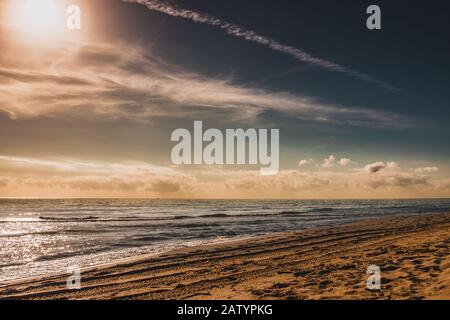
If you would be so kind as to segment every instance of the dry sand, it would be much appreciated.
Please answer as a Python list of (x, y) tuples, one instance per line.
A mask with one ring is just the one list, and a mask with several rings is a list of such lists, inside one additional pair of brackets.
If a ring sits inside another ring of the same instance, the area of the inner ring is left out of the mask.
[[(291, 233), (277, 234), (256, 239), (181, 249), (155, 257), (145, 257), (82, 271), (82, 290), (66, 290), (66, 276), (58, 276), (29, 280), (23, 280), (0, 286), (0, 298), (17, 299), (426, 299), (450, 299), (450, 214), (430, 214), (426, 215), (378, 219), (330, 228), (317, 228)], [(370, 291), (366, 287), (368, 265), (378, 265), (381, 269), (382, 286), (380, 291)]]

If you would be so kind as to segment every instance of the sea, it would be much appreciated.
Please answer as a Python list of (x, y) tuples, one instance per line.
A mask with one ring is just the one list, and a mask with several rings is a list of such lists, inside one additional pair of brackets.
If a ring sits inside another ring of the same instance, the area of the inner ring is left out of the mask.
[(72, 199), (50, 200), (0, 199), (0, 284), (11, 280), (64, 272), (142, 255), (158, 254), (179, 248), (236, 239), (246, 239), (278, 232), (299, 230), (320, 226), (335, 226), (346, 223), (389, 216), (426, 214), (442, 212), (450, 212), (450, 199), (380, 200), (188, 200)]

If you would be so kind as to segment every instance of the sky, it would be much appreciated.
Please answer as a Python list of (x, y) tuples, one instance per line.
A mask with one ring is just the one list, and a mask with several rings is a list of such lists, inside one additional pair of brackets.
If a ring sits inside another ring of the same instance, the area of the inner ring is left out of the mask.
[[(32, 8), (26, 0), (0, 0), (0, 198), (96, 198), (100, 197), (163, 198), (278, 198), (301, 199), (326, 198), (418, 198), (450, 196), (450, 129), (448, 122), (450, 115), (450, 44), (448, 40), (450, 6), (443, 1), (349, 1), (308, 1), (130, 0), (39, 0), (42, 6)], [(192, 130), (194, 120), (202, 120), (205, 128), (280, 128), (280, 171), (275, 176), (262, 176), (256, 166), (174, 165), (171, 161), (171, 134), (177, 127)], [(375, 3), (381, 8), (382, 30), (367, 30), (366, 7)], [(81, 10), (81, 30), (67, 30), (65, 9), (75, 3)]]

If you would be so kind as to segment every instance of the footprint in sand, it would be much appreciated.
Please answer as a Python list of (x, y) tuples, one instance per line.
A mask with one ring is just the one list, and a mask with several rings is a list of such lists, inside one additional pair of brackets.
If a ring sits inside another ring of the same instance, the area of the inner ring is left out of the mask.
[(320, 282), (319, 285), (319, 289), (324, 289), (332, 283), (330, 280), (324, 280)]
[(386, 266), (383, 266), (381, 269), (381, 271), (394, 271), (399, 269), (400, 267), (396, 265), (390, 265)]
[(423, 260), (421, 259), (417, 259), (413, 260), (410, 262), (417, 266), (418, 265), (419, 265), (423, 264)]
[(310, 273), (312, 271), (303, 270), (305, 271), (301, 271), (293, 272), (293, 274), (295, 277), (299, 277), (304, 276)]
[(290, 286), (290, 284), (286, 283), (275, 283), (271, 288), (275, 289), (279, 289), (286, 288)]

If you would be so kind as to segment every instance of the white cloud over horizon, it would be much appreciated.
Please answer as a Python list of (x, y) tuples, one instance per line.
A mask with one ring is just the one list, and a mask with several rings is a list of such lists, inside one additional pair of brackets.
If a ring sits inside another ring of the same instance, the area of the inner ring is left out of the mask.
[(450, 190), (450, 183), (445, 179), (434, 179), (426, 175), (396, 170), (375, 173), (364, 171), (356, 171), (342, 167), (341, 171), (323, 171), (303, 172), (292, 169), (281, 170), (278, 175), (267, 177), (261, 176), (258, 170), (233, 168), (200, 166), (195, 169), (184, 167), (163, 167), (141, 162), (104, 163), (92, 161), (78, 161), (58, 159), (42, 159), (0, 156), (0, 197), (12, 194), (56, 197), (68, 194), (72, 196), (93, 197), (150, 197), (225, 198), (247, 197), (266, 198), (299, 198), (354, 197), (358, 198), (424, 196), (435, 194), (445, 196)]
[(320, 167), (325, 168), (332, 168), (336, 166), (346, 167), (350, 165), (354, 165), (358, 163), (348, 158), (342, 158), (338, 160), (338, 158), (334, 155), (329, 155), (327, 158), (323, 159), (322, 163), (320, 166)]
[(439, 171), (439, 168), (435, 166), (430, 166), (432, 167), (425, 167), (415, 168), (414, 171), (416, 173), (422, 174), (423, 173), (434, 173)]
[(366, 165), (363, 169), (365, 171), (369, 173), (376, 173), (384, 169), (399, 169), (399, 167), (398, 163), (394, 162), (387, 162), (387, 163), (380, 161)]
[(298, 163), (299, 168), (300, 167), (304, 166), (309, 165), (315, 162), (314, 159), (302, 159), (304, 160), (300, 160)]

